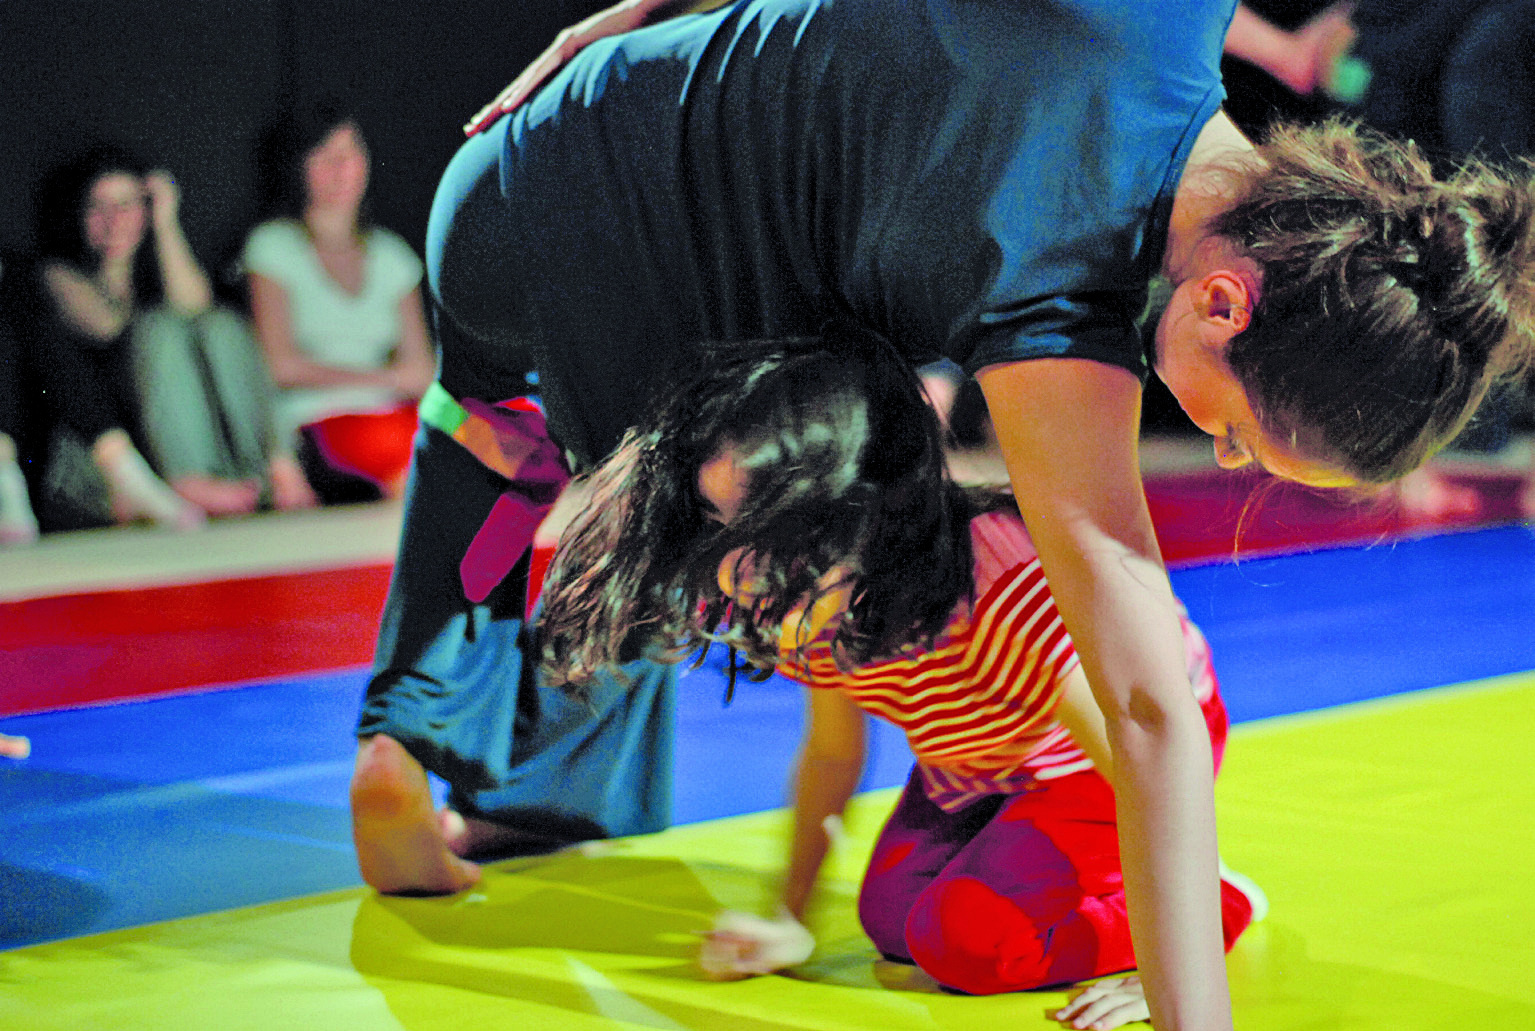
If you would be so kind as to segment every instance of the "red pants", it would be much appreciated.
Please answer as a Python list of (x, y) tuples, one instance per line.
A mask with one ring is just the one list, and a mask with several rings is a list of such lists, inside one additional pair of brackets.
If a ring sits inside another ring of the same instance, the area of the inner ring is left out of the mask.
[(406, 403), (387, 411), (336, 415), (308, 425), (305, 429), (328, 465), (341, 472), (371, 481), (386, 492), (394, 491), (402, 482), (410, 461), (417, 424), (417, 411), (415, 403)]
[[(1083, 980), (1136, 967), (1126, 913), (1112, 789), (1096, 770), (1067, 775), (1020, 794), (991, 796), (951, 814), (927, 799), (919, 773), (915, 770), (878, 841), (860, 893), (860, 918), (875, 946), (889, 958), (914, 962), (945, 986), (974, 994), (991, 994)], [(1223, 932), (1228, 950), (1251, 920), (1251, 904), (1238, 890), (1221, 883)], [(1218, 693), (1203, 705), (1218, 768), (1226, 737), (1227, 717)]]

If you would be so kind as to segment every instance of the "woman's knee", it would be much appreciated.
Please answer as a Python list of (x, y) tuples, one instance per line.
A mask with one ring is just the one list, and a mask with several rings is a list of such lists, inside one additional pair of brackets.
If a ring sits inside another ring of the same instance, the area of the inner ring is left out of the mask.
[(143, 312), (134, 319), (132, 340), (139, 359), (152, 361), (158, 358), (173, 357), (180, 361), (189, 354), (196, 338), (195, 319), (179, 314), (167, 306), (162, 305)]
[(258, 355), (257, 345), (250, 326), (246, 319), (231, 309), (215, 305), (193, 320), (196, 334), (209, 351), (216, 354), (233, 353), (243, 357)]

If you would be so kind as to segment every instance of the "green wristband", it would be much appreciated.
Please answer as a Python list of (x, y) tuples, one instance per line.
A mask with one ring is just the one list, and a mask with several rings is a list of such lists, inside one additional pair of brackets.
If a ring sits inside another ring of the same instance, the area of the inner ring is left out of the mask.
[(468, 420), (469, 415), (465, 408), (435, 380), (425, 392), (418, 407), (418, 417), (422, 423), (451, 436)]

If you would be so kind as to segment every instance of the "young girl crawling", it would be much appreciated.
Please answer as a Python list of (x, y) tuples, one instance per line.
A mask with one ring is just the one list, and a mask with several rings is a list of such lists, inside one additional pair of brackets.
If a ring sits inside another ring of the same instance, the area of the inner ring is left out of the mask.
[[(643, 648), (684, 651), (721, 639), (759, 668), (776, 667), (809, 688), (809, 724), (795, 777), (793, 834), (778, 912), (770, 918), (724, 913), (699, 957), (707, 973), (724, 978), (772, 972), (807, 959), (814, 941), (801, 922), (835, 822), (860, 780), (867, 711), (902, 727), (918, 760), (877, 843), (858, 899), (862, 926), (883, 956), (916, 964), (946, 987), (980, 995), (1082, 981), (1135, 967), (1117, 841), (1112, 758), (1099, 712), (1021, 519), (1004, 496), (962, 491), (946, 477), (940, 432), (910, 370), (877, 339), (853, 328), (832, 328), (824, 337), (742, 348), (675, 399), (590, 477), (596, 500), (565, 536), (548, 585), (540, 634), (547, 675), (579, 691), (582, 678)], [(1093, 985), (1056, 1015), (1069, 1026), (1105, 1028), (1149, 1017), (1139, 980), (1132, 977)], [(1183, 618), (1186, 667), (1219, 764), (1228, 726), (1205, 639)], [(1224, 871), (1219, 887), (1226, 948), (1267, 905), (1249, 881)]]

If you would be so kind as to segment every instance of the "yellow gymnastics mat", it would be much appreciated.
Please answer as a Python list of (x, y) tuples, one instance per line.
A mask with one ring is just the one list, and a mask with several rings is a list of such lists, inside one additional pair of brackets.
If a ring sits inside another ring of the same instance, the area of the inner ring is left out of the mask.
[[(880, 961), (858, 929), (852, 905), (862, 861), (894, 795), (887, 791), (861, 797), (849, 819), (850, 838), (835, 855), (813, 923), (821, 944), (813, 960), (790, 974), (722, 985), (701, 980), (691, 962), (697, 932), (720, 906), (754, 907), (770, 896), (786, 823), (782, 812), (749, 815), (490, 868), (478, 891), (446, 900), (389, 899), (357, 889), (0, 953), (0, 1028), (33, 1031), (116, 1029), (324, 1029), (328, 1031), (503, 1029), (788, 1031), (1054, 1028), (1044, 1014), (1065, 1000), (1059, 991), (979, 998), (945, 995), (910, 968)], [(1526, 746), (1535, 721), (1535, 673), (1238, 727), (1217, 792), (1226, 859), (1264, 884), (1273, 903), (1269, 919), (1248, 932), (1229, 959), (1237, 1022), (1246, 1031), (1428, 1031), (1432, 1029), (1535, 1030), (1535, 833), (1535, 768)]]

